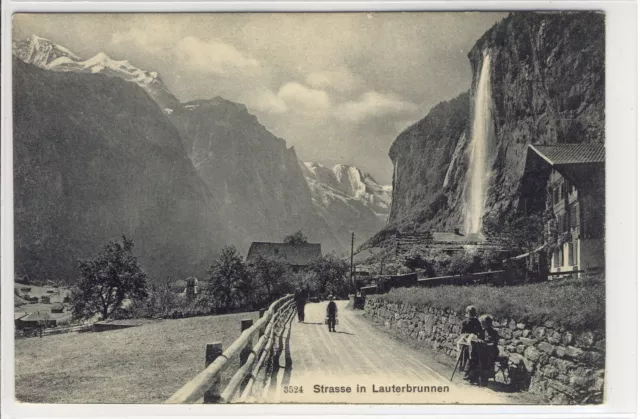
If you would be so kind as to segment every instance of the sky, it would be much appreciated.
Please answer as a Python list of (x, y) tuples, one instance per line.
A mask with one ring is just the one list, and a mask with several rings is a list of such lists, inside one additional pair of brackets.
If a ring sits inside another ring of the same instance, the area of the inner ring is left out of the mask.
[(182, 101), (220, 97), (245, 104), (266, 128), (294, 147), (300, 160), (320, 162), (326, 165), (341, 164), (354, 165), (370, 173), (382, 184), (391, 184), (393, 166), (388, 157), (389, 148), (400, 132), (425, 116), (432, 107), (443, 100), (448, 100), (469, 89), (472, 77), (467, 54), (479, 37), (495, 23), (504, 17), (505, 13), (429, 12), (407, 13), (320, 13), (118, 14), (39, 14), (13, 16), (14, 38), (21, 39), (34, 34), (50, 39), (86, 59), (102, 51), (115, 60), (126, 60), (144, 70), (158, 72), (174, 95)]

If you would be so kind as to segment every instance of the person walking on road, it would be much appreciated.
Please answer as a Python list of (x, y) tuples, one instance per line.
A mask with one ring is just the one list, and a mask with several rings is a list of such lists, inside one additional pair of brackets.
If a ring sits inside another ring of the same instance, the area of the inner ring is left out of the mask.
[(330, 332), (335, 332), (336, 319), (338, 310), (332, 294), (329, 297), (329, 302), (326, 310), (327, 324)]
[(298, 322), (304, 322), (305, 316), (304, 310), (306, 302), (306, 293), (303, 287), (301, 282), (296, 289), (294, 294), (294, 298), (296, 306), (298, 317)]

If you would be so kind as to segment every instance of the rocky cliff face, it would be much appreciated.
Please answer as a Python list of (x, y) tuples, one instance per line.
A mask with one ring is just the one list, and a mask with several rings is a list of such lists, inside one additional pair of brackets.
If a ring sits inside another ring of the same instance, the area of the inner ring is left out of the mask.
[(47, 71), (14, 59), (14, 188), (15, 210), (15, 274), (54, 279), (76, 279), (78, 259), (90, 257), (109, 241), (125, 234), (134, 240), (136, 253), (144, 269), (153, 279), (178, 278), (204, 273), (214, 254), (229, 237), (218, 216), (218, 203), (198, 175), (185, 152), (178, 132), (150, 97), (136, 84), (98, 74)]
[(310, 189), (314, 205), (318, 214), (326, 223), (344, 248), (350, 248), (350, 239), (349, 232), (354, 232), (356, 236), (355, 245), (358, 245), (384, 227), (387, 220), (391, 198), (391, 186), (378, 184), (376, 180), (369, 174), (355, 167), (344, 165), (339, 165), (329, 168), (319, 163), (305, 162), (301, 166)]
[(573, 13), (535, 13), (513, 14), (495, 26), (478, 41), (469, 54), (474, 74), (477, 75), (483, 52), (488, 51), (492, 58), (492, 81), (493, 115), (495, 131), (495, 152), (492, 166), (493, 172), (485, 208), (485, 212), (500, 217), (517, 206), (527, 147), (530, 143), (543, 144), (604, 142), (605, 24), (604, 14), (595, 12), (577, 12)]
[(484, 217), (490, 215), (499, 220), (517, 207), (527, 148), (528, 144), (604, 142), (604, 14), (593, 12), (558, 13), (514, 13), (495, 25), (479, 39), (469, 54), (474, 77), (470, 92), (471, 100), (465, 95), (434, 107), (427, 117), (402, 133), (391, 146), (390, 157), (394, 163), (393, 199), (388, 230), (398, 226), (437, 231), (463, 227), (465, 177), (470, 149), (469, 138), (473, 115), (472, 105), (477, 80), (485, 51), (491, 58), (491, 85), (494, 143), (489, 159), (490, 179)]
[(333, 236), (325, 221), (316, 214), (309, 189), (303, 175), (294, 148), (288, 148), (284, 140), (273, 135), (242, 105), (218, 97), (213, 99), (192, 101), (175, 108), (170, 117), (180, 132), (187, 152), (199, 174), (222, 204), (221, 213), (232, 230), (237, 243), (244, 251), (252, 241), (281, 241), (284, 236), (300, 229), (313, 241), (322, 243), (324, 252), (333, 250), (342, 251), (346, 250)]
[[(451, 101), (442, 102), (434, 107), (425, 118), (405, 130), (395, 141), (390, 150), (389, 155), (394, 165), (393, 196), (389, 220), (389, 224), (411, 224), (416, 227), (426, 224), (430, 226), (437, 224), (441, 229), (447, 224), (459, 224), (459, 216), (446, 209), (455, 207), (463, 189), (464, 175), (467, 165), (465, 154), (468, 142), (469, 106), (469, 93), (463, 93)], [(434, 217), (439, 217), (439, 222), (434, 221)]]

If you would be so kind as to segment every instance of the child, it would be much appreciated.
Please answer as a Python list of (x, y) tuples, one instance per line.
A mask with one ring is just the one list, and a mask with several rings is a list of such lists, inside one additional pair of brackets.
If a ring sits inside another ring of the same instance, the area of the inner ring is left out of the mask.
[(333, 295), (329, 295), (329, 302), (326, 310), (327, 322), (329, 329), (330, 332), (335, 332), (335, 328), (337, 313), (337, 306), (335, 302), (334, 303), (334, 299)]

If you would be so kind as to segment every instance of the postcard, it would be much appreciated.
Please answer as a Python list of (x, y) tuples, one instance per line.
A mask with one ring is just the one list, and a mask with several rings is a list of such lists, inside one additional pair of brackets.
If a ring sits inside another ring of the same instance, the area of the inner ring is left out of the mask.
[(22, 404), (160, 404), (164, 403), (598, 405), (606, 401), (605, 276), (605, 12), (583, 11), (306, 13), (15, 13), (12, 33), (15, 399)]

